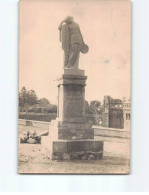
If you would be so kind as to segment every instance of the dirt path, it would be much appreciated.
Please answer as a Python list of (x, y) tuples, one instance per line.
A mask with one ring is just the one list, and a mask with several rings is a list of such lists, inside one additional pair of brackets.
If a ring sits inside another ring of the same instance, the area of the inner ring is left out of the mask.
[[(95, 139), (98, 140), (104, 141), (104, 155), (102, 160), (95, 160), (97, 161), (89, 160), (64, 161), (53, 161), (49, 159), (49, 152), (46, 150), (42, 148), (40, 144), (19, 144), (19, 158), (18, 169), (19, 173), (45, 173), (49, 174), (54, 173), (79, 174), (81, 173), (84, 174), (114, 174), (112, 173), (121, 174), (128, 174), (129, 172), (129, 139), (125, 139), (113, 138), (109, 137), (95, 136)], [(48, 125), (43, 125), (39, 123), (38, 126), (31, 126), (19, 125), (19, 138), (23, 132), (26, 131), (35, 131), (40, 134), (41, 133), (48, 130)]]
[(41, 148), (41, 145), (33, 144), (20, 144), (19, 147), (20, 151), (19, 152), (19, 173), (45, 173), (49, 174), (53, 173), (78, 174), (110, 174), (114, 173), (119, 174), (128, 174), (129, 170), (129, 160), (125, 158), (113, 157), (109, 155), (104, 156), (102, 160), (92, 161), (94, 160), (86, 160), (66, 161), (53, 161), (49, 159), (48, 153), (49, 152), (44, 149)]

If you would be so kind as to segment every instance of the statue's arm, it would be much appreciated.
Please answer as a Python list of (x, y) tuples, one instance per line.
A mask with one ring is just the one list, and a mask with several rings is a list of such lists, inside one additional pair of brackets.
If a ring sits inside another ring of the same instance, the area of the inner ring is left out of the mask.
[(61, 33), (62, 29), (62, 26), (65, 21), (64, 19), (59, 25), (58, 29), (59, 31), (59, 39), (61, 43), (62, 41)]
[(69, 29), (68, 25), (64, 24), (63, 26), (62, 24), (62, 28), (61, 33), (62, 31), (61, 36), (62, 34), (62, 40), (61, 38), (62, 42), (62, 49), (67, 53), (69, 53), (69, 48), (70, 38), (69, 33)]
[(58, 30), (62, 31), (60, 30), (62, 30), (62, 26), (65, 21), (64, 19), (59, 25)]

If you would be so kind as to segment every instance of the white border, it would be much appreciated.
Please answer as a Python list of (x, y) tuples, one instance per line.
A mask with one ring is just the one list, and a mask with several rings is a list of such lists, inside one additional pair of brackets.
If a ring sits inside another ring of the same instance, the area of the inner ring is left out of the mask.
[(122, 175), (100, 176), (82, 176), (76, 175), (78, 176), (38, 175), (18, 175), (17, 172), (17, 100), (18, 78), (18, 0), (0, 0), (0, 93), (1, 91), (0, 98), (0, 191), (48, 191), (57, 191), (61, 192), (72, 191), (110, 191), (149, 191), (149, 129), (148, 125), (149, 117), (149, 91), (148, 87), (149, 79), (149, 6), (149, 0), (133, 0), (132, 11), (133, 26), (132, 30), (132, 46), (133, 50), (132, 55), (132, 118), (132, 137), (131, 174), (126, 176)]

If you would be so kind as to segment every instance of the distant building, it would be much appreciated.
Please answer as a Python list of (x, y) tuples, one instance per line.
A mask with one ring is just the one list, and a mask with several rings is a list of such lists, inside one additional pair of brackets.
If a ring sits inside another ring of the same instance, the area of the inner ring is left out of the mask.
[(124, 126), (125, 129), (130, 129), (130, 100), (125, 100), (123, 103), (123, 112)]
[(123, 101), (119, 99), (114, 99), (109, 96), (105, 96), (104, 99), (102, 111), (102, 125), (103, 127), (116, 128), (121, 128), (121, 129), (125, 128), (129, 128), (130, 120), (130, 100), (129, 102), (125, 100)]

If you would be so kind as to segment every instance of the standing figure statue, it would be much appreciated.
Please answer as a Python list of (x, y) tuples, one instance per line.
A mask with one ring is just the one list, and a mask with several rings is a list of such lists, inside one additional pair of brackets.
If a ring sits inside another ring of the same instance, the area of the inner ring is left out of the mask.
[(58, 30), (59, 28), (60, 34), (60, 42), (62, 42), (62, 48), (64, 51), (64, 68), (72, 68), (77, 69), (78, 67), (79, 62), (79, 58), (80, 52), (85, 53), (87, 53), (89, 49), (87, 45), (84, 43), (82, 35), (78, 24), (73, 21), (73, 17), (71, 16), (67, 16), (60, 24)]

